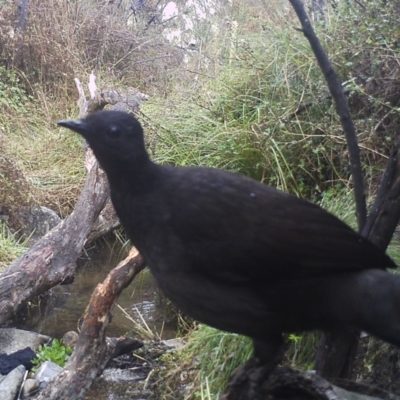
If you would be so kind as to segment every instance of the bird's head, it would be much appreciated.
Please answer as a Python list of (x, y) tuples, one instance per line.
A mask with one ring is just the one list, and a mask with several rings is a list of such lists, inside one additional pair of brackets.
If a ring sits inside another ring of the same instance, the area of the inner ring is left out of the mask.
[(143, 130), (138, 120), (132, 115), (124, 112), (116, 111), (103, 111), (94, 113), (83, 119), (79, 120), (63, 120), (58, 122), (58, 125), (68, 128), (78, 133), (84, 137), (93, 151), (100, 164), (106, 172), (110, 172), (111, 168), (125, 167), (127, 163), (141, 162), (148, 159), (144, 143)]

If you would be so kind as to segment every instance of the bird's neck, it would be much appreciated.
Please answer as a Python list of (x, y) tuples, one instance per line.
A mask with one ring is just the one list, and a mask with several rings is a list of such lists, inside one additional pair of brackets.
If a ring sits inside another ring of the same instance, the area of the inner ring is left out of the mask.
[(141, 193), (149, 190), (149, 188), (153, 187), (159, 175), (159, 171), (161, 167), (151, 161), (147, 154), (145, 156), (135, 159), (130, 159), (128, 163), (126, 160), (120, 163), (115, 163), (107, 168), (105, 168), (111, 187), (115, 190), (122, 192)]

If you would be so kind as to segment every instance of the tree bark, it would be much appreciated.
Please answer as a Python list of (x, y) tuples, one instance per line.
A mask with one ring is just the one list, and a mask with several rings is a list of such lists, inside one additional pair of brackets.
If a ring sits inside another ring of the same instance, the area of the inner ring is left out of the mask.
[(29, 4), (29, 0), (19, 0), (17, 6), (17, 13), (16, 30), (21, 32), (25, 32), (28, 19)]
[(120, 222), (109, 198), (99, 216), (93, 225), (86, 242), (90, 243), (105, 235), (120, 226)]
[(399, 134), (396, 145), (392, 150), (382, 177), (378, 192), (373, 205), (371, 208), (370, 215), (364, 228), (362, 234), (379, 247), (385, 250), (389, 244), (400, 219), (400, 136)]
[(359, 332), (348, 330), (350, 331), (338, 331), (326, 333), (323, 336), (315, 357), (315, 368), (318, 374), (328, 379), (340, 377), (347, 379), (351, 377), (358, 346), (359, 338)]

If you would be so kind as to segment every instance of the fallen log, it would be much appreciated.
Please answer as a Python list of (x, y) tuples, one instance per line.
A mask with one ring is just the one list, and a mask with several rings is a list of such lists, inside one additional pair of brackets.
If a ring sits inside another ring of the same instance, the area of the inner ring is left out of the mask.
[(372, 386), (360, 384), (352, 381), (338, 380), (333, 384), (317, 374), (312, 372), (300, 372), (288, 367), (277, 367), (271, 373), (266, 375), (262, 365), (258, 365), (251, 361), (239, 367), (219, 400), (334, 400), (400, 400), (400, 397), (384, 390)]

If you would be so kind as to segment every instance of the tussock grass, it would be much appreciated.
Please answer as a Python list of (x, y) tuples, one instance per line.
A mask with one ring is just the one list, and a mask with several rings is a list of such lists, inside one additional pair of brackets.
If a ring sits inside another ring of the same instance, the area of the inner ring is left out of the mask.
[(197, 330), (192, 332), (190, 336), (190, 341), (186, 351), (196, 356), (197, 365), (199, 369), (199, 374), (197, 378), (203, 391), (212, 391), (213, 395), (218, 395), (224, 389), (229, 378), (238, 366), (250, 358), (253, 348), (251, 341), (247, 338), (239, 335), (229, 334), (204, 325), (201, 325)]
[(250, 339), (239, 335), (223, 332), (201, 324), (196, 329), (191, 331), (187, 337), (188, 344), (182, 350), (166, 353), (161, 359), (167, 366), (167, 372), (163, 374), (161, 387), (163, 399), (176, 399), (178, 385), (181, 399), (189, 399), (218, 398), (236, 367), (246, 361), (252, 355), (252, 344)]

